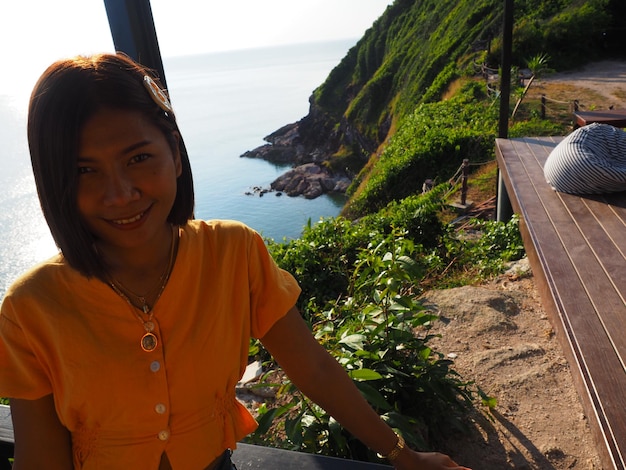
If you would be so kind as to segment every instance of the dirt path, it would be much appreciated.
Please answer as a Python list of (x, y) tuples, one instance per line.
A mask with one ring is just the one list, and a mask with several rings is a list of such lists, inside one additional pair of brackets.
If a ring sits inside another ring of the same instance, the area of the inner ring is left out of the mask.
[(626, 109), (626, 61), (602, 61), (589, 64), (579, 70), (551, 74), (536, 80), (532, 85), (529, 91), (529, 95), (539, 97), (542, 93), (552, 100), (569, 101), (578, 100), (583, 110), (607, 109), (612, 106), (616, 109)]

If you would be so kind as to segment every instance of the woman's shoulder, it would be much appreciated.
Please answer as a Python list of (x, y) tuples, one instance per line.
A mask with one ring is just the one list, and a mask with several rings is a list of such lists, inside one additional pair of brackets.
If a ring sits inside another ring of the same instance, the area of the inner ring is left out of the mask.
[(18, 297), (24, 295), (31, 295), (35, 292), (42, 293), (48, 290), (56, 290), (61, 282), (68, 283), (68, 277), (82, 277), (79, 273), (70, 267), (61, 254), (58, 254), (50, 258), (35, 265), (21, 274), (15, 279), (7, 290), (5, 297)]
[(183, 231), (198, 236), (205, 236), (221, 238), (222, 237), (250, 237), (257, 234), (254, 230), (245, 224), (239, 221), (222, 219), (208, 220), (195, 219), (190, 221), (183, 227)]

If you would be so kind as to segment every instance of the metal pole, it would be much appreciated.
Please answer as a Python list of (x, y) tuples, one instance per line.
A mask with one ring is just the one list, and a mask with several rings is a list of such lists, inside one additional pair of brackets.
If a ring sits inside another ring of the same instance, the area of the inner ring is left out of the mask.
[(150, 4), (150, 0), (104, 0), (111, 32), (116, 51), (123, 52), (141, 64), (156, 71), (163, 86), (167, 88), (166, 80)]
[[(512, 50), (513, 12), (514, 0), (504, 0), (504, 11), (502, 41), (502, 51), (501, 68), (502, 72), (501, 81), (500, 108), (498, 135), (501, 138), (508, 138), (509, 107), (511, 78)], [(496, 217), (498, 221), (506, 222), (512, 217), (513, 211), (500, 171), (498, 169), (498, 186), (496, 196)]]
[(508, 132), (509, 109), (510, 101), (511, 79), (512, 51), (513, 10), (513, 0), (504, 0), (504, 11), (502, 41), (501, 68), (501, 80), (500, 87), (501, 91), (500, 100), (500, 107), (498, 136), (501, 138), (508, 138)]

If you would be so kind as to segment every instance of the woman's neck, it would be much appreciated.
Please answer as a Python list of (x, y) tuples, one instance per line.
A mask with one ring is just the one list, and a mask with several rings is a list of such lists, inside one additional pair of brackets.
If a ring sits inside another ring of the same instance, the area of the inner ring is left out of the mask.
[(138, 248), (124, 248), (98, 247), (105, 265), (109, 277), (132, 292), (141, 293), (149, 291), (159, 282), (165, 270), (169, 270), (173, 267), (178, 241), (178, 232), (168, 224), (165, 230), (148, 243)]

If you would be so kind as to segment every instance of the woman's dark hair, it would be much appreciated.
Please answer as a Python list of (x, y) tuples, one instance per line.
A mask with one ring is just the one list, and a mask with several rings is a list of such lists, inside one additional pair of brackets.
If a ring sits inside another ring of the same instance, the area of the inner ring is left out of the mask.
[(81, 56), (56, 62), (45, 71), (35, 86), (30, 99), (28, 119), (28, 139), (33, 170), (41, 207), (56, 244), (69, 264), (87, 277), (105, 277), (104, 266), (94, 247), (94, 239), (79, 215), (77, 201), (78, 173), (77, 161), (80, 135), (86, 121), (102, 108), (139, 111), (164, 133), (174, 152), (178, 144), (183, 171), (177, 180), (177, 191), (174, 204), (167, 220), (174, 225), (183, 225), (193, 216), (194, 200), (193, 182), (189, 160), (182, 138), (176, 139), (178, 128), (174, 114), (163, 110), (154, 100), (144, 84), (146, 74), (158, 83), (158, 79), (154, 73), (122, 54), (113, 54), (103, 54), (87, 57)]

